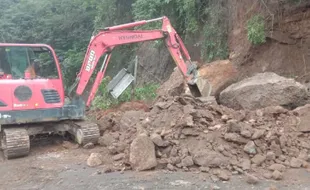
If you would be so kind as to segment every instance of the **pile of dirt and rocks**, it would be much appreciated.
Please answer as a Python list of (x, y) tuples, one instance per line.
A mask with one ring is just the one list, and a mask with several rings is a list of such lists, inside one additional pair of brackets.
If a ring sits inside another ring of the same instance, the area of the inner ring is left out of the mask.
[[(235, 111), (229, 108), (219, 105), (213, 100), (182, 95), (182, 96), (159, 98), (149, 112), (139, 111), (131, 111), (110, 113), (98, 120), (103, 134), (98, 143), (109, 150), (110, 157), (114, 163), (114, 169), (119, 170), (131, 169), (139, 171), (153, 169), (166, 169), (172, 171), (196, 171), (209, 173), (212, 180), (229, 180), (232, 174), (247, 174), (249, 182), (263, 177), (278, 180), (282, 179), (284, 170), (292, 168), (308, 167), (310, 143), (308, 139), (310, 134), (299, 132), (298, 126), (301, 121), (298, 115), (303, 112), (302, 109), (291, 111), (279, 106), (269, 107), (252, 111)], [(106, 160), (101, 161), (105, 164)]]

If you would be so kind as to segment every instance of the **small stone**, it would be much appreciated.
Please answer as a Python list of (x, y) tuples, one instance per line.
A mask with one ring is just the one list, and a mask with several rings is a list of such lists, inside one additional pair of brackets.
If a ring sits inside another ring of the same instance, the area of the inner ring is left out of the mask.
[(228, 121), (229, 117), (226, 115), (222, 115), (221, 119), (223, 119), (221, 120), (225, 122)]
[(101, 146), (108, 147), (112, 145), (112, 144), (115, 140), (112, 135), (111, 135), (107, 133), (105, 134), (99, 138), (98, 142)]
[(254, 142), (253, 141), (249, 141), (244, 147), (244, 151), (249, 154), (256, 154), (257, 152), (256, 151), (256, 147)]
[(268, 169), (272, 171), (279, 170), (277, 171), (284, 172), (286, 168), (284, 165), (280, 164), (272, 164)]
[(303, 161), (294, 157), (293, 157), (290, 162), (290, 166), (293, 168), (300, 168), (302, 166), (303, 162)]
[(252, 140), (255, 140), (260, 138), (264, 135), (265, 131), (266, 130), (262, 130), (258, 129), (259, 130), (255, 130), (254, 134), (252, 136)]
[(65, 149), (78, 149), (79, 147), (79, 145), (71, 142), (69, 141), (64, 141), (62, 145)]
[(271, 161), (276, 159), (276, 156), (274, 152), (270, 151), (268, 151), (266, 155), (266, 159), (267, 161)]
[(173, 165), (175, 165), (181, 163), (181, 159), (178, 157), (170, 157), (168, 162)]
[(175, 171), (177, 169), (171, 164), (167, 164), (167, 169), (171, 171)]
[(276, 170), (272, 173), (272, 178), (276, 180), (280, 180), (283, 179), (283, 175), (280, 171)]
[(225, 151), (225, 147), (223, 145), (219, 145), (217, 148), (218, 151), (221, 152)]
[(259, 180), (256, 176), (250, 174), (246, 174), (246, 182), (250, 184), (256, 184), (260, 181)]
[(282, 155), (280, 155), (278, 159), (283, 162), (286, 160), (286, 156)]
[(271, 186), (265, 189), (266, 190), (278, 190), (277, 187), (273, 186)]
[(241, 136), (248, 138), (249, 138), (253, 135), (252, 134), (249, 130), (242, 130), (241, 132)]
[(111, 173), (112, 171), (113, 170), (109, 167), (104, 167), (102, 171), (104, 172), (102, 173)]
[(207, 128), (212, 131), (217, 130), (218, 130), (223, 126), (219, 124), (212, 127)]
[(224, 181), (228, 181), (230, 178), (230, 173), (226, 170), (219, 170), (219, 173), (216, 175), (218, 176), (220, 180)]
[(168, 143), (164, 141), (163, 141), (162, 137), (158, 134), (155, 133), (150, 136), (152, 137), (150, 137), (154, 144), (160, 147), (164, 147), (168, 146)]
[(238, 134), (236, 133), (226, 133), (224, 136), (224, 138), (226, 141), (233, 142), (240, 144), (245, 144), (249, 141), (247, 140)]
[(186, 136), (198, 136), (199, 134), (195, 129), (187, 127), (187, 128), (182, 129), (182, 134), (184, 134)]
[(90, 143), (85, 144), (83, 147), (85, 149), (92, 149), (96, 146), (94, 144), (90, 142)]
[(267, 179), (271, 179), (272, 177), (272, 173), (268, 172), (264, 172), (263, 175), (263, 177)]
[(250, 170), (251, 168), (251, 161), (248, 159), (244, 159), (241, 164), (242, 169), (245, 170)]
[(238, 124), (237, 120), (230, 120), (226, 123), (228, 123), (227, 130), (227, 132), (232, 133), (240, 133), (241, 131), (241, 126), (242, 125)]
[(185, 167), (189, 167), (194, 165), (194, 164), (193, 160), (191, 156), (186, 156), (182, 161), (182, 165)]
[(201, 167), (199, 168), (201, 172), (203, 172), (207, 173), (211, 170), (210, 169), (209, 167)]
[(211, 175), (210, 177), (213, 182), (218, 182), (219, 180), (219, 178), (215, 175)]
[(308, 161), (309, 157), (308, 156), (308, 152), (305, 150), (301, 150), (303, 151), (300, 151), (298, 158), (298, 159), (306, 161)]
[(259, 166), (266, 160), (266, 156), (258, 154), (259, 155), (255, 155), (251, 160), (252, 162), (258, 166)]
[(216, 185), (212, 185), (211, 188), (211, 190), (220, 190), (221, 188), (220, 187)]
[(114, 158), (111, 158), (115, 161), (118, 161), (124, 158), (125, 156), (125, 154), (123, 153), (119, 153), (121, 154), (118, 154), (112, 157)]
[(96, 153), (91, 153), (90, 157), (87, 159), (87, 165), (91, 167), (95, 167), (100, 165), (102, 164), (101, 155), (102, 154)]

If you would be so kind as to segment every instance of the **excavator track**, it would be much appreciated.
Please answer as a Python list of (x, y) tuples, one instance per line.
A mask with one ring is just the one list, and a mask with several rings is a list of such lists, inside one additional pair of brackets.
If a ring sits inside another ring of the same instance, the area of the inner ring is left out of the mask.
[(98, 140), (100, 136), (100, 132), (99, 128), (97, 124), (85, 121), (80, 121), (82, 122), (73, 122), (71, 123), (72, 129), (70, 133), (74, 136), (77, 143), (81, 145), (86, 145), (84, 144), (90, 143), (97, 144)]
[(9, 159), (16, 158), (26, 156), (29, 154), (30, 148), (30, 141), (29, 136), (26, 129), (20, 128), (8, 128), (10, 129), (5, 129), (2, 131), (2, 135), (1, 144), (5, 159)]

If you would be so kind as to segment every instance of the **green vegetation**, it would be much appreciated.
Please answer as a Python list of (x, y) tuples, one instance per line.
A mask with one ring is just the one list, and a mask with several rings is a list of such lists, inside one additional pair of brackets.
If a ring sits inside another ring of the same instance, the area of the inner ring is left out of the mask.
[[(92, 35), (104, 27), (126, 23), (144, 19), (151, 19), (163, 16), (167, 16), (185, 42), (187, 47), (193, 46), (198, 44), (201, 49), (201, 59), (210, 61), (215, 59), (219, 59), (227, 58), (227, 34), (228, 28), (227, 21), (226, 0), (86, 0), (0, 0), (0, 42), (6, 42), (29, 43), (45, 43), (50, 45), (55, 49), (58, 56), (64, 58), (61, 64), (66, 87), (69, 87), (74, 81), (83, 61), (87, 46)], [(114, 76), (121, 68), (129, 68), (136, 54), (138, 44), (115, 47), (110, 63), (108, 67), (106, 76)], [(136, 89), (136, 99), (147, 99), (151, 96), (154, 96), (154, 89), (156, 85), (151, 85)], [(147, 29), (160, 29), (160, 21), (140, 28)], [(127, 91), (118, 101), (122, 102), (128, 100)], [(161, 40), (154, 43), (155, 47), (162, 48)], [(110, 103), (105, 102), (106, 105), (114, 105), (112, 99)], [(105, 94), (102, 88), (99, 93)]]
[(156, 96), (156, 91), (160, 85), (156, 84), (148, 84), (142, 87), (135, 88), (134, 97), (132, 97), (132, 89), (128, 87), (118, 99), (114, 99), (108, 92), (106, 87), (108, 83), (108, 78), (105, 78), (101, 84), (99, 89), (98, 92), (98, 96), (94, 99), (93, 104), (95, 108), (104, 109), (108, 109), (112, 107), (114, 107), (120, 104), (121, 103), (130, 101), (135, 100), (140, 100), (147, 101), (152, 100), (157, 97)]
[(252, 44), (257, 45), (261, 44), (266, 42), (265, 27), (265, 22), (263, 17), (259, 15), (255, 15), (250, 19), (248, 20), (247, 25), (248, 39)]

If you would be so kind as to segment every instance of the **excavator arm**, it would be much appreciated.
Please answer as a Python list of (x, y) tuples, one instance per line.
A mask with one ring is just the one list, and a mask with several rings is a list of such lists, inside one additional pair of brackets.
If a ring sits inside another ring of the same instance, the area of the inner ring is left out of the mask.
[[(120, 45), (156, 40), (161, 39), (165, 39), (165, 44), (179, 69), (180, 69), (191, 89), (195, 88), (196, 93), (199, 88), (195, 87), (198, 75), (195, 65), (191, 63), (191, 58), (180, 37), (172, 26), (168, 18), (166, 17), (162, 17), (157, 19), (147, 20), (105, 28), (96, 35), (91, 38), (81, 69), (77, 77), (76, 84), (78, 85), (76, 91), (77, 95), (82, 95), (96, 67), (101, 56), (105, 54), (105, 58), (96, 77), (86, 104), (88, 107), (94, 98), (100, 84), (103, 78), (110, 59), (113, 48)], [(162, 30), (124, 30), (159, 20), (162, 20)]]

